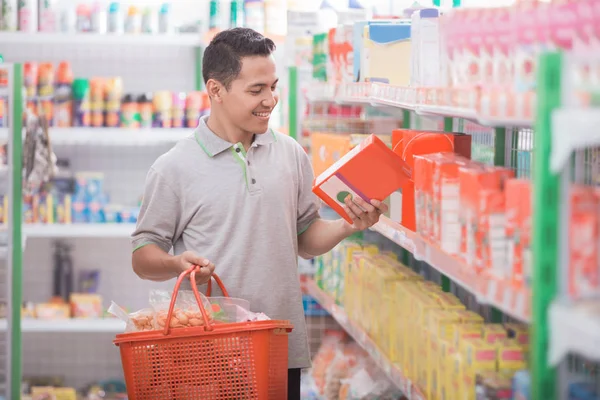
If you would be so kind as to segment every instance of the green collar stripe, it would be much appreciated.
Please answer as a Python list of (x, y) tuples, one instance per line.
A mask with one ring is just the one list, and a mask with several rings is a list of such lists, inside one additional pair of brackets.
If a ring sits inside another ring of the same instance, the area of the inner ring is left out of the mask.
[(197, 142), (203, 150), (208, 156), (212, 158), (213, 156), (206, 148), (200, 140), (196, 132), (194, 135), (194, 136)]

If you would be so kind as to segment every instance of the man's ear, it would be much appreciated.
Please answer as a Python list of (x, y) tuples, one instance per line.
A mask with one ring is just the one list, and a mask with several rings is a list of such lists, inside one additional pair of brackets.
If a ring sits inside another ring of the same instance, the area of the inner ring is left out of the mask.
[(209, 79), (206, 83), (206, 89), (209, 96), (213, 101), (221, 102), (222, 101), (222, 97), (225, 91), (225, 89), (223, 85), (219, 82), (213, 79)]

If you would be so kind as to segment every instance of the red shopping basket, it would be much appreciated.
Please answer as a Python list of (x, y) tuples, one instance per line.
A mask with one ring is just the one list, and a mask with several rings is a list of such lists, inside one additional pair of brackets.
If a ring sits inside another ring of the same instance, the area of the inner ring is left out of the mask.
[[(199, 267), (193, 267), (179, 276), (173, 292), (164, 330), (118, 334), (114, 342), (120, 349), (121, 356), (129, 400), (279, 400), (287, 398), (288, 342), (288, 334), (293, 329), (289, 321), (274, 320), (268, 321), (221, 324), (210, 322), (195, 283), (195, 275)], [(204, 326), (198, 327), (171, 329), (170, 324), (178, 291), (183, 279), (190, 274), (191, 285), (204, 320)], [(212, 275), (225, 296), (229, 296), (218, 276)]]

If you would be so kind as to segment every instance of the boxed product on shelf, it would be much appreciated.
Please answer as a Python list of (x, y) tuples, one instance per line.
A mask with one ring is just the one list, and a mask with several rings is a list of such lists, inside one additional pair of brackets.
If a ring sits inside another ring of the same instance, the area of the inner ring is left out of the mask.
[(411, 78), (410, 74), (411, 70), (409, 63), (402, 62), (402, 60), (409, 60), (411, 51), (411, 28), (409, 23), (402, 21), (400, 22), (386, 23), (382, 24), (376, 23), (370, 24), (364, 27), (363, 46), (363, 51), (362, 56), (364, 57), (363, 66), (361, 73), (365, 81), (388, 83), (392, 85), (403, 86), (409, 86)]
[(573, 299), (580, 299), (594, 297), (600, 297), (600, 262), (598, 246), (600, 242), (600, 201), (600, 191), (590, 186), (571, 185), (570, 190), (570, 215), (569, 238), (568, 295)]
[(503, 279), (507, 278), (506, 261), (505, 205), (504, 183), (509, 179), (514, 177), (514, 170), (507, 168), (486, 166), (481, 164), (471, 164), (459, 169), (460, 190), (461, 234), (460, 253), (468, 266), (478, 272), (487, 271)]
[(532, 189), (530, 180), (520, 179), (510, 179), (505, 182), (506, 206), (506, 227), (507, 249), (507, 267), (511, 269), (508, 276), (517, 287), (530, 286), (531, 278), (531, 242), (532, 210), (531, 206), (532, 200)]
[(394, 191), (403, 185), (408, 179), (405, 163), (375, 135), (370, 135), (359, 145), (345, 155), (317, 177), (312, 191), (324, 201), (349, 223), (353, 223), (351, 218), (344, 210), (345, 205), (344, 200), (349, 196), (353, 197), (360, 196), (364, 201), (369, 202), (374, 199), (383, 201)]
[(445, 72), (443, 68), (441, 46), (440, 23), (440, 13), (438, 9), (423, 9), (413, 12), (411, 19), (411, 80), (410, 85), (417, 87), (444, 87), (447, 83), (443, 77)]
[(394, 152), (399, 155), (407, 165), (411, 179), (401, 188), (401, 195), (391, 198), (391, 207), (395, 210), (402, 210), (391, 214), (400, 215), (400, 219), (394, 218), (395, 221), (400, 223), (405, 227), (416, 232), (416, 217), (415, 204), (416, 200), (415, 185), (416, 177), (415, 164), (419, 162), (416, 157), (427, 154), (436, 153), (455, 153), (468, 159), (471, 155), (471, 136), (459, 133), (448, 133), (429, 131), (425, 131), (406, 129), (397, 129), (392, 132), (392, 147)]
[(71, 314), (73, 318), (101, 318), (103, 315), (102, 298), (100, 295), (87, 293), (71, 293), (70, 298)]
[(490, 400), (494, 399), (501, 400), (512, 400), (512, 386), (511, 377), (505, 375), (501, 373), (488, 371), (477, 375), (476, 380), (476, 386), (477, 400), (480, 396), (482, 400)]
[(346, 82), (352, 82), (353, 78), (352, 72), (353, 48), (352, 46), (353, 24), (343, 24), (329, 30), (329, 56), (331, 67), (331, 73), (328, 81), (339, 83)]

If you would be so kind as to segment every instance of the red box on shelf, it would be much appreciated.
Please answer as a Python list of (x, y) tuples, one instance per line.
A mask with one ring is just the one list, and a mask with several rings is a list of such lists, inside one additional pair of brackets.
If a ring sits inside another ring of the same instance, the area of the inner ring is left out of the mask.
[[(417, 231), (415, 196), (415, 157), (428, 154), (443, 153), (454, 153), (462, 156), (468, 159), (471, 155), (471, 136), (459, 133), (448, 133), (432, 131), (424, 131), (405, 129), (397, 129), (392, 132), (392, 147), (394, 152), (399, 155), (406, 164), (409, 172), (410, 180), (402, 188), (402, 195), (397, 197), (401, 203), (401, 221), (395, 221), (400, 223), (405, 227), (413, 231)], [(400, 207), (398, 204), (393, 204), (392, 207)]]
[(509, 278), (516, 287), (529, 286), (531, 267), (531, 226), (532, 210), (531, 206), (532, 198), (532, 192), (531, 183), (525, 179), (508, 179), (505, 184), (506, 212), (507, 259), (507, 267), (510, 271)]
[(443, 251), (453, 255), (458, 254), (460, 250), (460, 224), (459, 215), (460, 211), (459, 172), (459, 168), (469, 165), (471, 161), (458, 155), (451, 153), (443, 153), (442, 157), (438, 157), (433, 160), (432, 183), (432, 213), (433, 241), (438, 244)]
[[(496, 229), (498, 225), (502, 224), (503, 214), (505, 210), (501, 196), (504, 181), (514, 176), (514, 171), (507, 168), (491, 167), (476, 163), (460, 168), (459, 174), (460, 186), (460, 255), (472, 269), (479, 271), (492, 267), (489, 263), (492, 252), (491, 248), (483, 248), (489, 246), (493, 247), (505, 245), (504, 231)], [(499, 237), (494, 237), (495, 244), (490, 243), (490, 228), (494, 228), (494, 233)], [(489, 256), (484, 261), (484, 253)], [(494, 265), (498, 265), (499, 261), (494, 261)]]
[(569, 257), (568, 290), (569, 296), (573, 299), (600, 297), (600, 282), (598, 245), (599, 239), (599, 192), (592, 187), (584, 186), (572, 186), (570, 195), (571, 201), (571, 212), (569, 232)]

